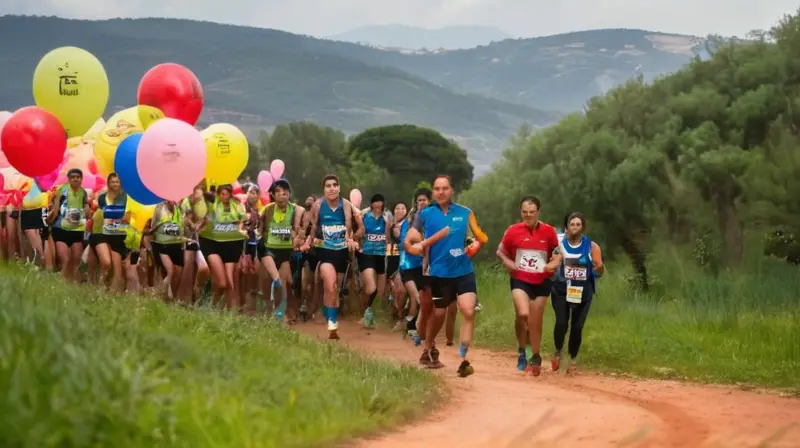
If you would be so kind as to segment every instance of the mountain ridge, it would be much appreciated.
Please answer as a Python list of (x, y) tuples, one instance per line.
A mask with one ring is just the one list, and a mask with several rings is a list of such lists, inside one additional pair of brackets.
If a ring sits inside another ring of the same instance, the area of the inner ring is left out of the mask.
[(354, 28), (345, 32), (325, 37), (325, 39), (347, 42), (367, 44), (371, 46), (409, 50), (430, 49), (468, 49), (495, 41), (508, 39), (515, 37), (496, 27), (477, 25), (454, 25), (436, 28), (429, 28), (394, 23), (381, 25), (367, 25)]

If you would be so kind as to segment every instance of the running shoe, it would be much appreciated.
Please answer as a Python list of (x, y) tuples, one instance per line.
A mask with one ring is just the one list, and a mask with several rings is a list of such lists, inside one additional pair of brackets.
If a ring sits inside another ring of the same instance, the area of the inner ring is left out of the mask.
[(539, 377), (541, 371), (542, 357), (538, 354), (534, 354), (530, 360), (526, 369), (526, 372), (533, 376)]
[(422, 339), (418, 334), (413, 337), (413, 342), (416, 347), (420, 346), (422, 342)]
[(338, 322), (334, 322), (330, 320), (328, 322), (329, 339), (333, 340), (337, 340), (339, 339), (338, 332)]
[(577, 360), (575, 359), (571, 359), (567, 368), (567, 374), (571, 374), (576, 373), (577, 369)]
[(519, 371), (524, 371), (527, 367), (527, 361), (525, 353), (520, 353), (518, 357), (518, 362), (517, 367)]
[(403, 330), (405, 326), (403, 321), (402, 320), (398, 320), (392, 329), (392, 332), (399, 332)]
[(419, 360), (420, 364), (426, 367), (430, 365), (431, 361), (431, 359), (429, 353), (427, 349), (423, 349), (423, 350), (422, 354)]
[(467, 360), (463, 360), (457, 370), (457, 373), (459, 377), (464, 378), (473, 374), (474, 373), (474, 369), (471, 365)]
[(476, 303), (474, 311), (477, 313), (482, 311), (482, 305), (480, 303)]
[(434, 347), (429, 351), (430, 361), (429, 368), (436, 369), (443, 367), (443, 365), (439, 360), (439, 353), (438, 348)]
[(364, 328), (370, 329), (374, 327), (374, 312), (371, 307), (368, 307), (365, 311), (363, 318), (363, 324)]
[(446, 342), (446, 346), (452, 346), (454, 345), (454, 341), (452, 340), (447, 340)]
[(555, 357), (551, 360), (551, 368), (554, 372), (558, 371), (560, 367), (561, 355), (560, 353), (556, 353)]

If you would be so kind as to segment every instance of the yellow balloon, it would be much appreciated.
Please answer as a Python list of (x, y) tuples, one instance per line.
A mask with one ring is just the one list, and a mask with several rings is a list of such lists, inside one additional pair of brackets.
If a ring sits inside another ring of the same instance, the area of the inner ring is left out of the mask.
[(94, 145), (94, 152), (98, 173), (104, 177), (114, 171), (114, 159), (117, 148), (122, 140), (135, 133), (142, 133), (144, 130), (139, 118), (139, 110), (136, 106), (116, 113), (110, 118), (103, 129), (96, 138)]
[(148, 129), (150, 125), (161, 119), (165, 117), (165, 114), (159, 109), (155, 107), (146, 105), (138, 105), (138, 113), (140, 122), (144, 130)]
[(51, 51), (42, 58), (35, 70), (33, 78), (33, 93), (36, 105), (54, 114), (60, 121), (67, 132), (68, 137), (83, 136), (104, 113), (109, 97), (109, 81), (103, 65), (95, 56), (85, 50), (75, 47), (62, 47)]
[(156, 205), (145, 206), (137, 202), (129, 196), (127, 198), (127, 203), (126, 212), (130, 212), (133, 219), (131, 222), (131, 226), (141, 233), (147, 223), (153, 216)]
[(245, 135), (235, 126), (225, 123), (216, 123), (200, 132), (206, 144), (207, 154), (206, 181), (211, 185), (233, 184), (245, 169), (249, 159), (249, 147)]

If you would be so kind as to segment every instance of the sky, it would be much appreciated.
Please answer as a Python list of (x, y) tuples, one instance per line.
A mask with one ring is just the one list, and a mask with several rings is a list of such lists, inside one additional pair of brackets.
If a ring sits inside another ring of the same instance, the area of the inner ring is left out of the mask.
[(100, 19), (120, 17), (160, 17), (183, 18), (278, 29), (316, 36), (330, 36), (364, 25), (396, 23), (429, 28), (438, 28), (450, 25), (491, 25), (520, 38), (599, 28), (635, 28), (666, 32), (704, 36), (712, 33), (727, 36), (744, 36), (749, 30), (770, 28), (784, 14), (797, 12), (798, 0), (477, 0), (1, 0), (0, 15), (11, 14), (53, 15), (67, 18)]

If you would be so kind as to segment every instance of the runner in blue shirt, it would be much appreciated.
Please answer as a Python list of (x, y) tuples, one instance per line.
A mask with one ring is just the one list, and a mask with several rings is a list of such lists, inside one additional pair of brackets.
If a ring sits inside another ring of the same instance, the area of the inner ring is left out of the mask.
[(425, 346), (420, 362), (431, 368), (443, 367), (438, 358), (440, 354), (433, 343), (444, 322), (448, 305), (456, 301), (463, 318), (460, 333), (460, 353), (462, 360), (457, 372), (460, 377), (465, 377), (475, 372), (466, 358), (468, 347), (473, 341), (475, 308), (477, 301), (477, 287), (471, 259), (464, 245), (469, 229), (473, 233), (479, 247), (487, 242), (488, 238), (479, 226), (472, 210), (459, 204), (452, 202), (453, 190), (450, 176), (438, 175), (432, 183), (434, 200), (433, 204), (418, 212), (404, 242), (407, 252), (412, 255), (421, 255), (428, 248), (432, 295), (435, 309), (432, 320), (428, 324), (426, 330)]

